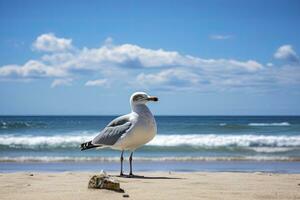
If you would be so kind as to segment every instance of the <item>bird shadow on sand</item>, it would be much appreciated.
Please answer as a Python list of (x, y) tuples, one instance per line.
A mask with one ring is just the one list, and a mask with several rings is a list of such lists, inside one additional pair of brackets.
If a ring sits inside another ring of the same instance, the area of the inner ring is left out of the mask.
[(112, 176), (115, 177), (125, 178), (138, 179), (184, 179), (182, 178), (173, 177), (157, 176), (148, 176), (132, 175), (122, 175), (124, 176), (117, 175)]

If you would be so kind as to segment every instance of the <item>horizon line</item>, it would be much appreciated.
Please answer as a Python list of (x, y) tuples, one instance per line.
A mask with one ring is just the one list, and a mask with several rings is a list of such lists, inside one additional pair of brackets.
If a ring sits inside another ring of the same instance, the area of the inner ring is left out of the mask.
[[(300, 114), (251, 114), (247, 115), (243, 114), (230, 115), (222, 114), (202, 114), (204, 115), (198, 114), (190, 114), (192, 115), (184, 114), (159, 114), (153, 116), (162, 117), (173, 117), (171, 116), (178, 117), (266, 117), (270, 116), (287, 117), (300, 117)], [(42, 116), (49, 117), (93, 117), (112, 116), (116, 116), (125, 115), (123, 114), (0, 114), (0, 117), (44, 117)]]

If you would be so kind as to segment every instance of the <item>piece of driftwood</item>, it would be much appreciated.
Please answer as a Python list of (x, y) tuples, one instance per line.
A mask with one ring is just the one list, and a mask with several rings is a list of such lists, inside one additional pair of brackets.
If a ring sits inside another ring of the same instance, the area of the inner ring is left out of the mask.
[(95, 175), (91, 177), (88, 184), (88, 188), (99, 189), (105, 189), (112, 190), (118, 192), (124, 193), (124, 191), (121, 187), (120, 189), (120, 184), (118, 181), (107, 175), (106, 174), (105, 172), (101, 172), (100, 175)]

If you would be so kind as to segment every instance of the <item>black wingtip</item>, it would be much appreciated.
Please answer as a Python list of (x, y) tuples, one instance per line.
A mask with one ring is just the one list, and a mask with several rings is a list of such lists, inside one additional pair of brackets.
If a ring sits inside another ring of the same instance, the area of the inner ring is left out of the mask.
[(80, 147), (81, 149), (81, 151), (86, 150), (92, 148), (94, 148), (96, 146), (92, 144), (92, 141), (88, 141), (90, 142), (82, 143)]

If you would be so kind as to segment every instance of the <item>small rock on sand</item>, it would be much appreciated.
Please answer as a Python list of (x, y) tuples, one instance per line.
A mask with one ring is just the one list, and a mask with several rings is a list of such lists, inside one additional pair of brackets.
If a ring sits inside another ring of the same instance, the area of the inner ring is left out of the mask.
[(124, 191), (121, 187), (120, 189), (120, 183), (116, 180), (107, 175), (106, 174), (105, 172), (101, 172), (99, 175), (95, 175), (91, 177), (88, 184), (88, 188), (101, 189), (105, 189), (112, 190), (118, 192), (124, 193)]

